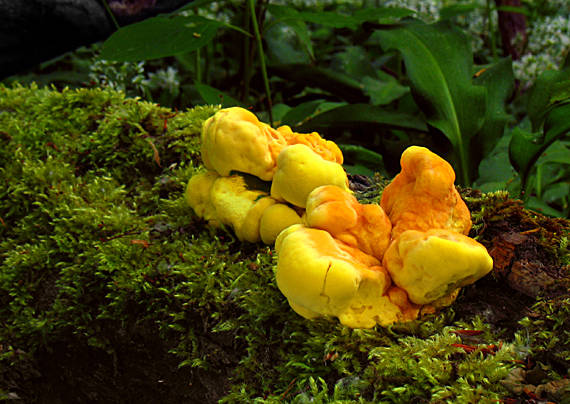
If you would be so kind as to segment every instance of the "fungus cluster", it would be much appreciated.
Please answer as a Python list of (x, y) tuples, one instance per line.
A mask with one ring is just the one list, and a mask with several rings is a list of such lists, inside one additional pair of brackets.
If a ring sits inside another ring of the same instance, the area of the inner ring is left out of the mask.
[(380, 204), (360, 204), (350, 191), (340, 149), (333, 142), (324, 140), (315, 132), (308, 134), (295, 133), (287, 125), (274, 129), (258, 120), (251, 112), (238, 107), (220, 110), (205, 122), (202, 132), (202, 159), (207, 170), (190, 178), (186, 192), (187, 199), (196, 214), (215, 226), (229, 225), (241, 241), (275, 244), (278, 257), (275, 282), (295, 312), (306, 318), (336, 316), (342, 324), (354, 328), (367, 328), (415, 319), (422, 313), (434, 311), (453, 302), (461, 288), (486, 275), (492, 268), (492, 260), (484, 246), (467, 236), (471, 226), (470, 214), (454, 185), (455, 173), (447, 162), (426, 148), (413, 146), (404, 151), (401, 158), (401, 171), (384, 190)]

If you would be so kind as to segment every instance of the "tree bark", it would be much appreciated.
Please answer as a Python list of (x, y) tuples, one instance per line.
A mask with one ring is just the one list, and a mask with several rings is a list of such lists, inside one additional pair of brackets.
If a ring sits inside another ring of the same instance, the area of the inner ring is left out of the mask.
[[(111, 17), (104, 7), (102, 0), (0, 0), (0, 14), (3, 18), (0, 22), (0, 79), (22, 71), (81, 46), (104, 40), (114, 32), (116, 28)], [(186, 0), (108, 0), (109, 5), (120, 25), (126, 25), (160, 13), (172, 11), (189, 2)]]
[[(513, 60), (518, 60), (522, 55), (526, 46), (527, 41), (526, 22), (526, 18), (524, 14), (514, 12), (498, 10), (498, 20), (499, 30), (501, 35), (502, 47), (505, 56), (510, 55)], [(518, 7), (522, 9), (520, 0), (495, 0), (496, 4), (498, 8), (503, 6)]]

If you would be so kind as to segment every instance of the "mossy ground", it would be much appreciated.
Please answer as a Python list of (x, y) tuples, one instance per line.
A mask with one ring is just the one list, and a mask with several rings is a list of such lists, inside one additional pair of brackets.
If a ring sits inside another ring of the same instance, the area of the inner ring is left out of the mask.
[[(204, 106), (178, 113), (107, 90), (57, 90), (17, 86), (0, 89), (0, 398), (29, 403), (134, 402), (361, 402), (451, 402), (474, 403), (513, 399), (523, 402), (532, 398), (524, 393), (518, 397), (500, 383), (514, 367), (541, 368), (545, 381), (567, 377), (570, 360), (570, 298), (567, 287), (568, 275), (568, 221), (554, 221), (526, 211), (503, 195), (485, 196), (464, 192), (475, 218), (474, 234), (501, 259), (501, 270), (465, 289), (453, 306), (432, 317), (385, 329), (351, 330), (332, 320), (306, 321), (291, 311), (274, 282), (275, 251), (266, 246), (240, 243), (230, 232), (212, 229), (196, 217), (182, 199), (186, 181), (201, 168), (198, 150), (200, 124), (217, 109)], [(521, 258), (533, 262), (532, 271), (548, 274), (544, 289), (516, 288), (518, 278), (509, 275)], [(381, 189), (362, 185), (364, 197), (372, 200)]]

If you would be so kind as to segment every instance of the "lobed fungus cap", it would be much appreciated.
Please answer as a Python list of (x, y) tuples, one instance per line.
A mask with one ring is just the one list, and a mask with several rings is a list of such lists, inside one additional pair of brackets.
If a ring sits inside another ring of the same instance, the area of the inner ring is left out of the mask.
[(253, 242), (260, 242), (260, 222), (265, 210), (277, 202), (264, 191), (248, 189), (245, 179), (240, 175), (234, 175), (227, 177), (221, 177), (217, 173), (209, 172), (197, 174), (191, 178), (187, 186), (186, 195), (188, 202), (198, 216), (202, 217), (214, 225), (226, 225), (232, 227), (239, 240)]
[(302, 223), (302, 219), (296, 211), (288, 205), (281, 203), (276, 203), (264, 210), (263, 214), (260, 220), (260, 227), (259, 232), (261, 240), (264, 244), (270, 245), (274, 244), (277, 237), (282, 231), (292, 225)]
[(394, 283), (407, 292), (410, 300), (417, 304), (428, 304), (453, 293), (456, 289), (472, 283), (484, 276), (493, 268), (493, 262), (485, 247), (476, 241), (462, 234), (447, 229), (434, 229), (423, 232), (415, 230), (407, 230), (391, 243), (383, 258), (383, 265), (389, 273)]
[(303, 144), (307, 146), (324, 159), (328, 161), (335, 162), (339, 164), (343, 164), (343, 157), (342, 152), (338, 146), (333, 141), (325, 140), (316, 132), (305, 134), (293, 132), (289, 126), (285, 125), (277, 128), (277, 131), (285, 137), (288, 145)]
[(423, 147), (411, 146), (402, 153), (401, 160), (401, 171), (383, 191), (381, 201), (381, 206), (388, 215), (392, 224), (392, 238), (398, 237), (403, 231), (410, 230), (448, 229), (467, 235), (471, 226), (470, 212), (454, 186), (455, 174), (450, 164), (434, 153)]
[(398, 304), (391, 301), (388, 292), (391, 285), (390, 278), (377, 259), (332, 237), (328, 232), (299, 225), (293, 225), (281, 232), (277, 238), (275, 246), (279, 256), (276, 274), (277, 285), (297, 313), (306, 318), (315, 318), (321, 316), (337, 316), (342, 324), (355, 328), (370, 328), (377, 324), (386, 325), (406, 319), (416, 318), (418, 309), (412, 305), (400, 294)]
[(214, 170), (223, 176), (228, 176), (233, 170), (254, 175), (267, 182), (272, 179), (276, 168), (278, 156), (285, 146), (297, 144), (304, 144), (326, 160), (342, 164), (343, 160), (342, 152), (334, 142), (325, 140), (316, 132), (305, 134), (293, 132), (290, 127), (286, 126), (274, 129), (267, 124), (260, 122), (252, 112), (239, 107), (233, 107), (220, 110), (204, 122), (201, 137), (201, 154), (203, 162), (206, 168)]
[(215, 171), (205, 171), (192, 176), (187, 185), (185, 193), (186, 200), (190, 206), (198, 216), (208, 221), (214, 226), (217, 222), (216, 211), (210, 200), (210, 194), (212, 186), (219, 176)]
[(312, 190), (307, 199), (305, 220), (309, 227), (319, 228), (327, 231), (335, 238), (342, 241), (351, 246), (359, 249), (381, 260), (389, 244), (392, 226), (387, 216), (378, 204), (360, 204), (354, 196), (349, 192), (336, 186), (325, 185)]
[(268, 125), (259, 121), (255, 115), (248, 110), (238, 107), (222, 109), (204, 122), (201, 138), (201, 154), (204, 165), (209, 169), (214, 170), (223, 176), (228, 176), (233, 171), (237, 171), (252, 174), (265, 181), (271, 180), (276, 169), (276, 161), (278, 155), (287, 142), (283, 135)]
[(348, 191), (348, 178), (343, 168), (340, 164), (325, 160), (306, 145), (301, 144), (297, 144), (286, 147), (282, 150), (277, 161), (277, 170), (275, 173), (271, 187), (271, 196), (280, 201), (285, 201), (299, 207), (305, 208), (307, 197), (314, 189), (322, 185), (334, 185)]

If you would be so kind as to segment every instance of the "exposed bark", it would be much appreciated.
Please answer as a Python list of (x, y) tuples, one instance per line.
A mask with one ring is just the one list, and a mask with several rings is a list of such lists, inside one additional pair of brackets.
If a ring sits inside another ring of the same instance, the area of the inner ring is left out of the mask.
[[(498, 10), (498, 22), (500, 34), (501, 34), (502, 46), (505, 56), (510, 55), (513, 60), (518, 60), (522, 55), (527, 43), (526, 18), (524, 14), (507, 11), (502, 11)], [(521, 7), (521, 0), (496, 0), (497, 7), (507, 6), (510, 7)]]
[[(0, 0), (0, 14), (2, 18), (0, 25), (0, 79), (19, 72), (81, 46), (90, 44), (105, 39), (114, 32), (115, 27), (101, 0)], [(190, 1), (186, 0), (110, 0), (108, 2), (121, 26), (161, 13), (172, 11)]]

